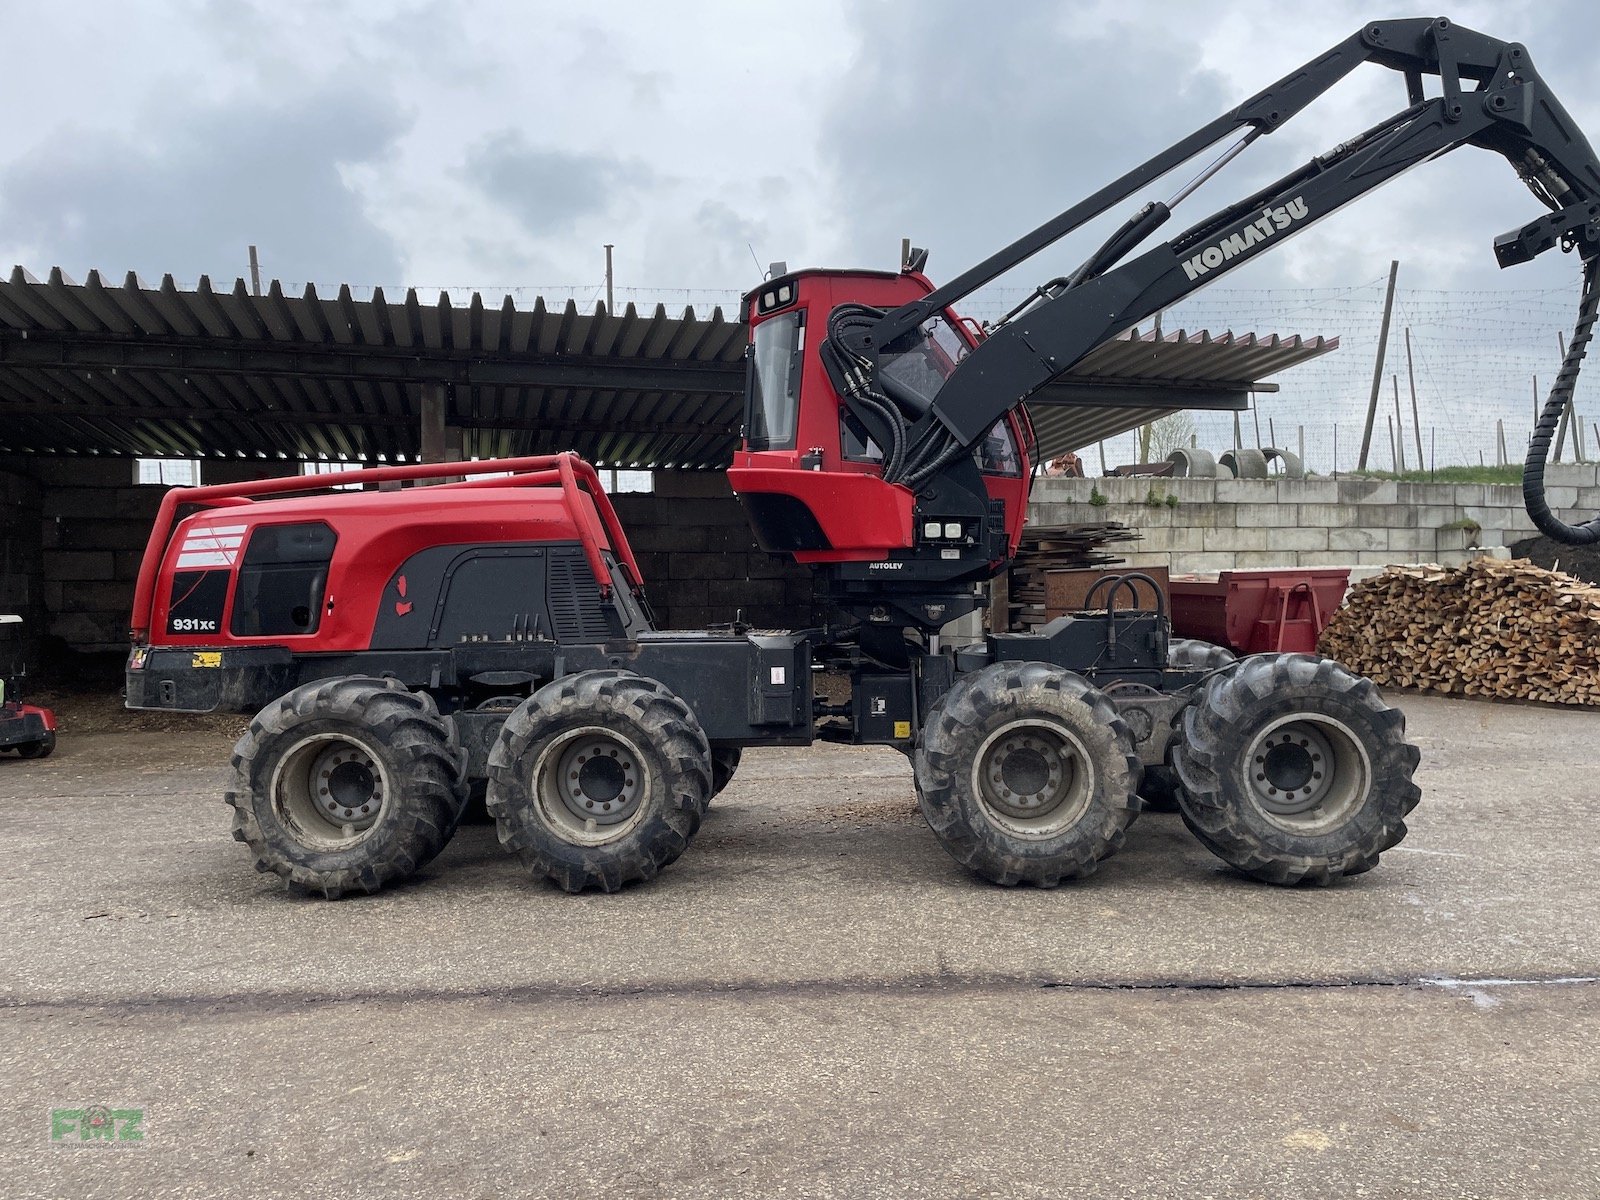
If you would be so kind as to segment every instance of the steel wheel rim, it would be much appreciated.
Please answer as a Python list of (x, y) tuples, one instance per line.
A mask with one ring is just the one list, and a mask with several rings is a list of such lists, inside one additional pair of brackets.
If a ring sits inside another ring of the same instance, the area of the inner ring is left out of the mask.
[(650, 765), (635, 741), (616, 731), (592, 726), (568, 731), (550, 740), (541, 751), (533, 769), (533, 793), (545, 822), (567, 840), (582, 845), (601, 845), (624, 837), (644, 818), (646, 799), (653, 780)]
[(1365, 800), (1371, 788), (1372, 768), (1366, 749), (1353, 731), (1345, 723), (1326, 715), (1301, 713), (1282, 717), (1263, 728), (1251, 741), (1243, 765), (1245, 790), (1252, 803), (1270, 821), (1295, 833), (1314, 833), (1340, 823)]
[(972, 767), (972, 789), (990, 823), (1021, 837), (1042, 839), (1056, 836), (1076, 823), (1087, 809), (1094, 789), (1095, 771), (1092, 759), (1082, 742), (1070, 731), (1051, 721), (1024, 718), (1006, 723), (989, 734), (978, 749)]
[(305, 738), (281, 759), (273, 774), (269, 792), (274, 812), (282, 824), (304, 843), (319, 849), (342, 849), (359, 843), (371, 832), (387, 806), (393, 789), (387, 771), (372, 747), (343, 733), (322, 733)]

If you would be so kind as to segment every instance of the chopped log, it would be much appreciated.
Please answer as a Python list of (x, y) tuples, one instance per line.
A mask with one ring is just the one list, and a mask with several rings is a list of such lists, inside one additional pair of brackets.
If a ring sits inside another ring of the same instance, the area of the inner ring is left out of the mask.
[(1600, 705), (1600, 589), (1576, 578), (1519, 560), (1510, 562), (1485, 558), (1452, 568), (1429, 565), (1392, 567), (1353, 586), (1319, 641), (1319, 652), (1384, 685), (1430, 690), (1448, 694), (1590, 706)]

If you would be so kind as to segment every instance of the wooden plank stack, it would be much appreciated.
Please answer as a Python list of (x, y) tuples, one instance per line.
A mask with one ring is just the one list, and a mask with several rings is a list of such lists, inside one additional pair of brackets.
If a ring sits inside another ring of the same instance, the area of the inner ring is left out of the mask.
[(1046, 574), (1052, 570), (1082, 568), (1121, 563), (1122, 559), (1106, 549), (1111, 544), (1137, 540), (1142, 535), (1119, 521), (1049, 526), (1025, 526), (1018, 552), (1009, 569), (1010, 629), (1021, 630), (1046, 622)]
[(1383, 685), (1425, 689), (1448, 694), (1589, 706), (1600, 705), (1600, 588), (1522, 560), (1508, 562), (1483, 557), (1460, 567), (1398, 566), (1355, 584), (1319, 641), (1319, 651)]

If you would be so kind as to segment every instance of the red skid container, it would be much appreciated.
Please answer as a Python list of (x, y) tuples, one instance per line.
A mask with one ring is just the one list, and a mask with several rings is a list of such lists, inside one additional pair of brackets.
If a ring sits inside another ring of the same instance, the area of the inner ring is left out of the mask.
[(1343, 599), (1349, 580), (1348, 568), (1287, 568), (1279, 569), (1222, 571), (1214, 581), (1193, 576), (1172, 576), (1169, 587), (1172, 625), (1176, 634), (1227, 646), (1238, 654), (1269, 652), (1315, 652), (1317, 640)]

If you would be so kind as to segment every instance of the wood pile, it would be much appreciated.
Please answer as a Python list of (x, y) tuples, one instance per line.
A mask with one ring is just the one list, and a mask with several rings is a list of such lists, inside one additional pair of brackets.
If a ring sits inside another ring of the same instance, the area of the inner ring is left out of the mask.
[(1383, 685), (1428, 689), (1448, 694), (1581, 705), (1600, 705), (1600, 588), (1522, 560), (1508, 562), (1483, 557), (1460, 567), (1398, 566), (1355, 584), (1319, 641), (1319, 651)]
[(1051, 526), (1025, 526), (1018, 552), (1009, 569), (1010, 628), (1019, 631), (1045, 622), (1047, 593), (1046, 579), (1048, 571), (1093, 567), (1120, 563), (1124, 560), (1106, 549), (1115, 543), (1133, 541), (1142, 537), (1137, 531), (1119, 522), (1102, 522)]

